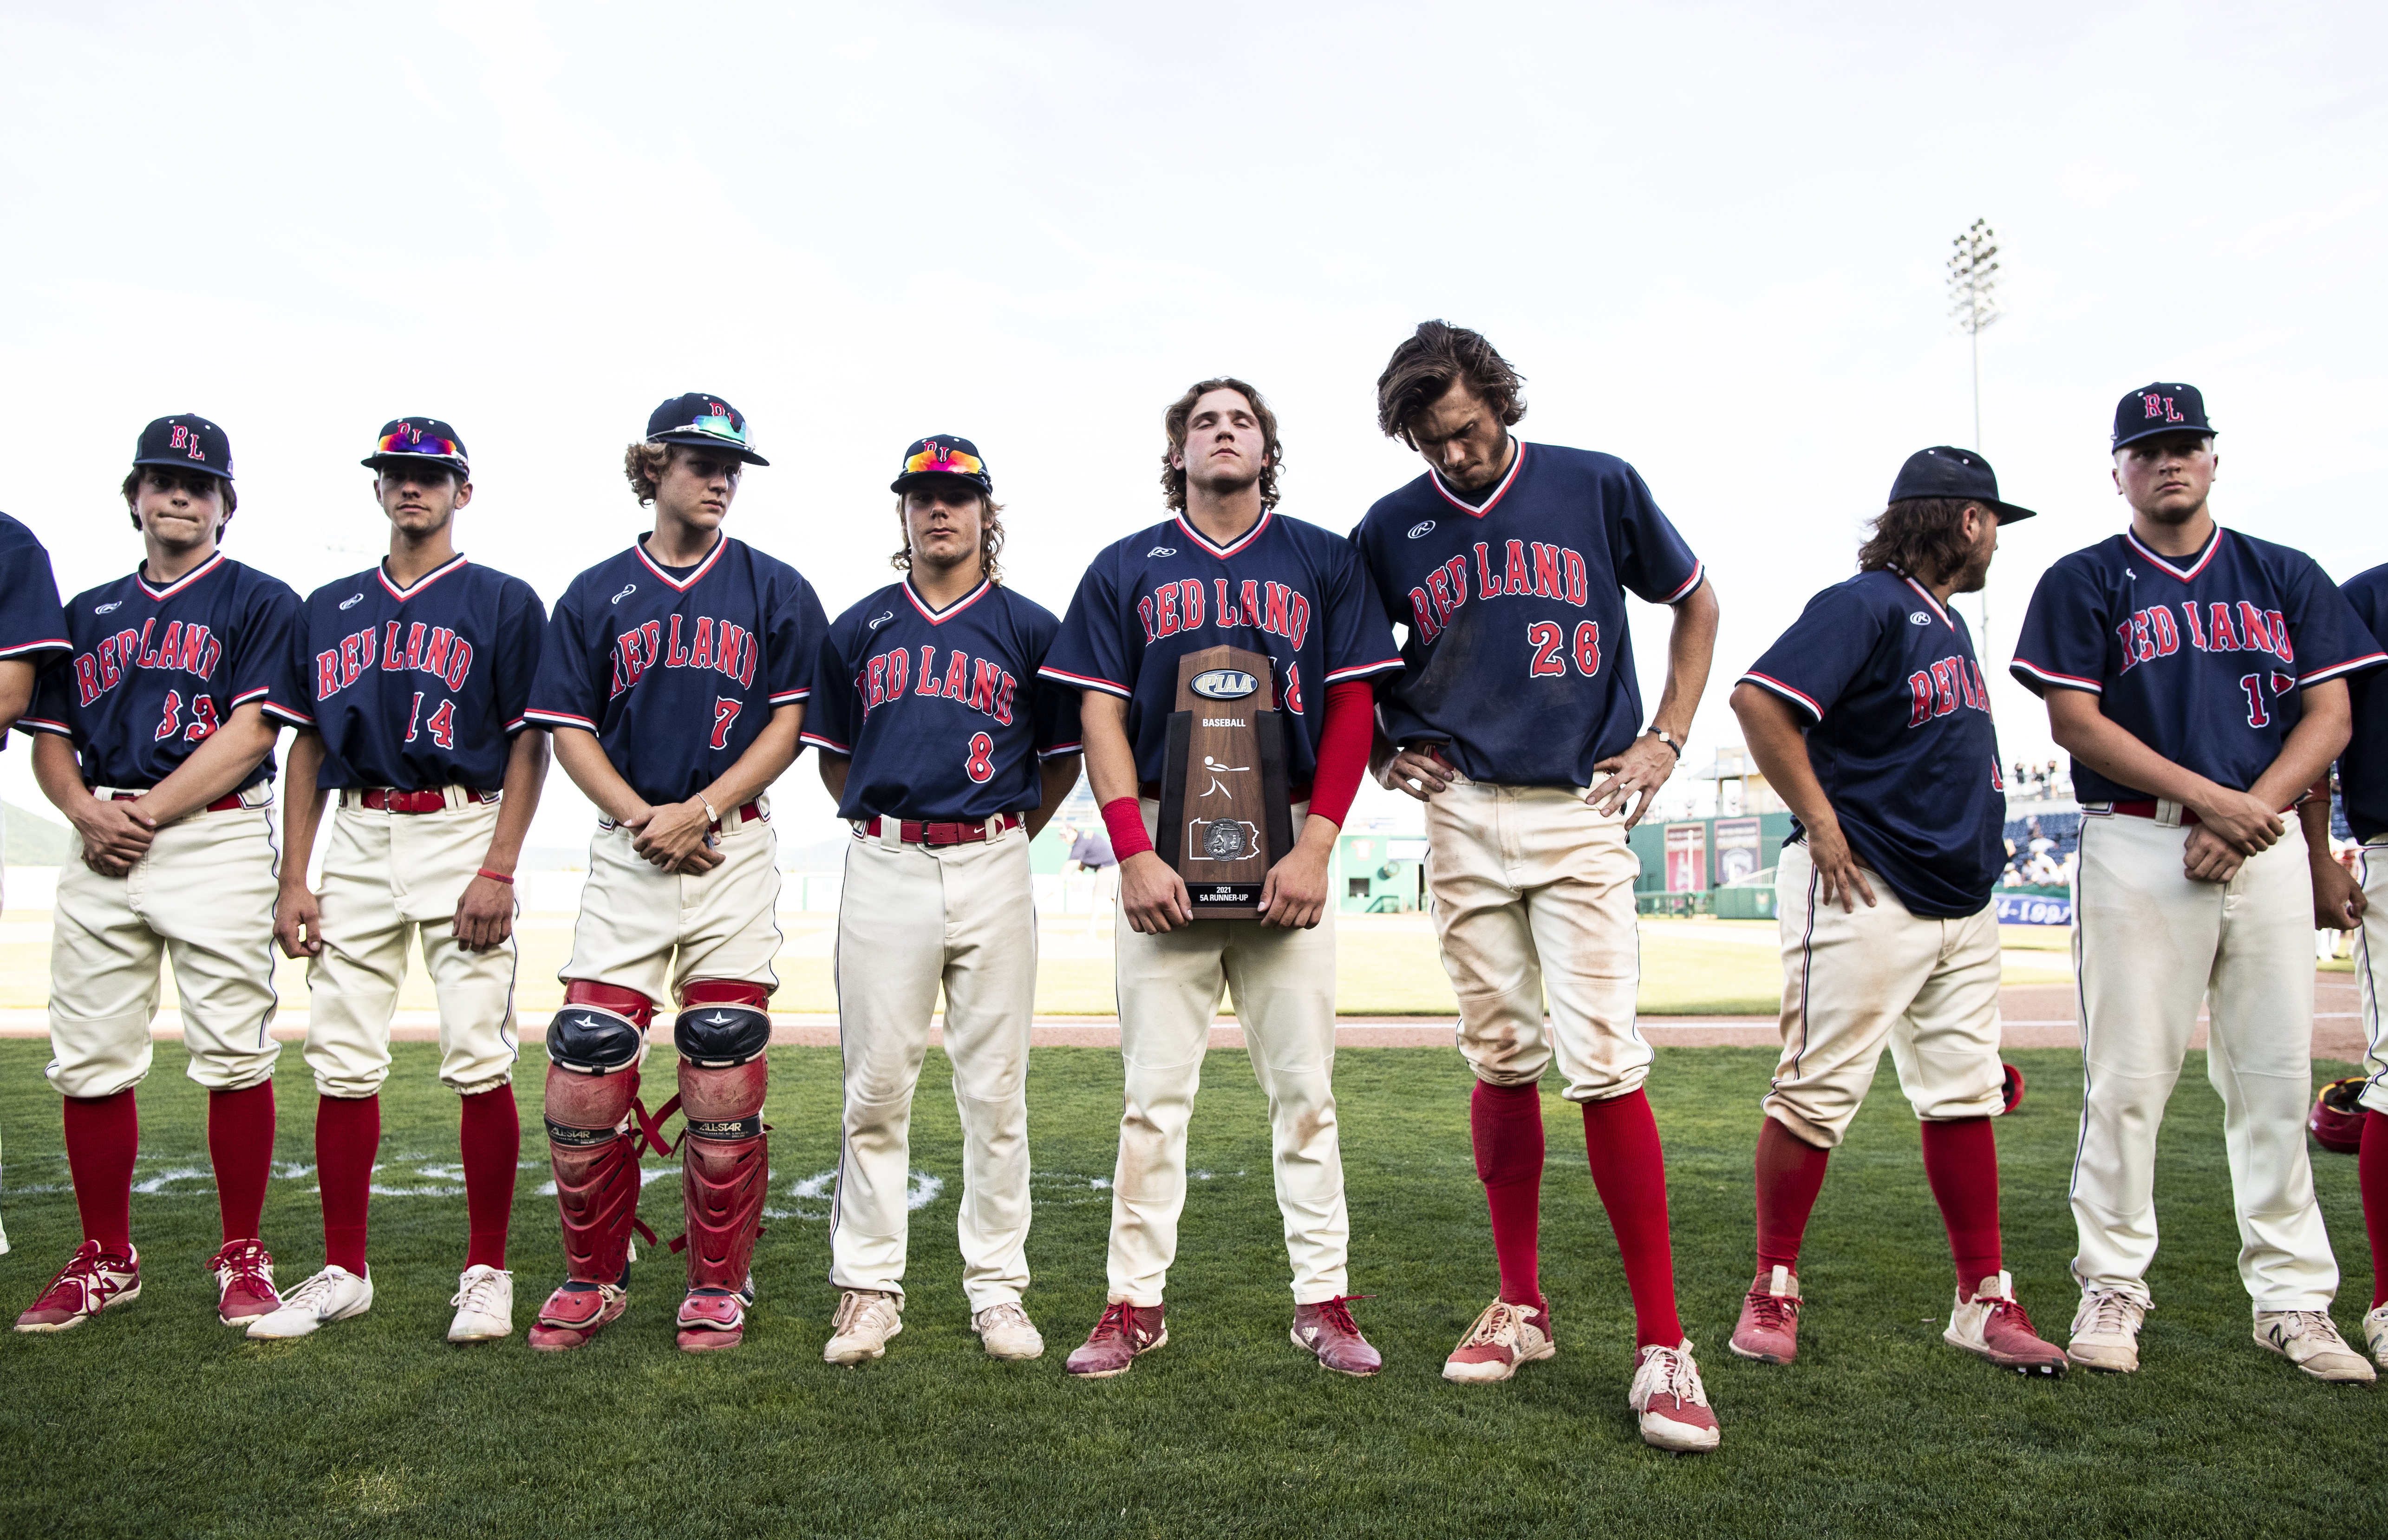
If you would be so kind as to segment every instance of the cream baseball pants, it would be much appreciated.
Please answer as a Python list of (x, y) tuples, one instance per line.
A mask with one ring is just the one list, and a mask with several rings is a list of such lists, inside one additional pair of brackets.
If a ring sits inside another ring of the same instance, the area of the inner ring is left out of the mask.
[[(1187, 1191), (1187, 1134), (1213, 1021), (1224, 993), (1231, 993), (1256, 1079), (1269, 1102), (1274, 1179), (1297, 1304), (1321, 1303), (1347, 1292), (1349, 1230), (1332, 1077), (1335, 1038), (1332, 902), (1316, 928), (1286, 930), (1250, 920), (1204, 920), (1158, 935), (1137, 933), (1120, 913), (1114, 931), (1125, 1083), (1107, 1269), (1109, 1300), (1147, 1306), (1161, 1304)], [(1158, 803), (1141, 803), (1148, 834), (1157, 826)], [(1292, 827), (1302, 828), (1308, 806), (1296, 806)]]
[(311, 1023), (305, 1051), (320, 1095), (361, 1099), (377, 1094), (388, 1073), (390, 1030), (406, 972), (408, 945), (417, 936), (439, 1010), (440, 1082), (465, 1096), (489, 1090), (510, 1080), (516, 1047), (512, 998), (517, 957), (514, 940), (482, 954), (464, 950), (451, 932), (456, 906), (484, 860), (498, 820), (499, 805), (451, 787), (446, 809), (430, 813), (396, 813), (364, 808), (349, 791), (339, 794), (319, 892), (323, 949), (310, 963)]
[(2112, 1288), (2143, 1304), (2151, 1299), (2143, 1278), (2158, 1246), (2153, 1189), (2157, 1127), (2181, 1067), (2202, 998), (2209, 1009), (2208, 1079), (2224, 1102), (2224, 1135), (2240, 1237), (2239, 1273), (2257, 1310), (2320, 1310), (2330, 1305), (2340, 1278), (2313, 1189), (2304, 1125), (2310, 1099), (2314, 983), (2312, 891), (2305, 841), (2294, 819), (2281, 839), (2223, 884), (2190, 880), (2182, 871), (2187, 828), (2178, 825), (2177, 804), (2157, 805), (2172, 822), (2118, 814), (2085, 817), (2075, 888), (2075, 956), (2083, 1015), (2085, 1101), (2070, 1198), (2079, 1242), (2072, 1271), (2083, 1288)]
[(53, 1056), (46, 1076), (60, 1095), (77, 1098), (104, 1098), (141, 1083), (152, 1065), (151, 1027), (160, 1002), (162, 961), (171, 960), (192, 1079), (211, 1090), (243, 1090), (270, 1079), (280, 1049), (268, 1031), (274, 1013), (273, 929), (278, 888), (268, 784), (246, 792), (242, 808), (197, 812), (158, 830), (148, 849), (123, 877), (104, 877), (83, 863), (80, 837), (59, 873), (56, 898), (49, 1014)]
[(2388, 999), (2388, 835), (2367, 842), (2360, 854), (2356, 873), (2369, 902), (2364, 921), (2356, 936), (2355, 959), (2361, 994), (2361, 1010), (2369, 1046), (2361, 1067), (2368, 1081), (2360, 1101), (2367, 1109), (2388, 1113), (2388, 1021), (2383, 1021), (2383, 999)]
[(1498, 785), (1454, 776), (1454, 784), (1427, 802), (1427, 876), (1444, 963), (1459, 1003), (1458, 1047), (1479, 1079), (1500, 1087), (1536, 1084), (1556, 1054), (1569, 1101), (1588, 1101), (1629, 1094), (1646, 1079), (1654, 1050), (1635, 1024), (1640, 954), (1633, 887), (1639, 870), (1622, 818), (1593, 809), (1580, 788)]
[(635, 990), (661, 1005), (671, 1005), (688, 982), (698, 979), (755, 983), (776, 988), (775, 959), (782, 940), (775, 916), (781, 881), (767, 806), (762, 818), (748, 820), (736, 810), (725, 810), (713, 847), (725, 859), (705, 873), (668, 874), (636, 854), (629, 829), (602, 822), (592, 842), (570, 957), (559, 974), (560, 980), (607, 984)]
[(2001, 974), (1999, 932), (1990, 909), (1962, 918), (1944, 919), (1913, 914), (1877, 872), (1861, 868), (1877, 901), (1872, 908), (1856, 898), (1854, 913), (1823, 898), (1821, 879), (1805, 845), (1785, 848), (1777, 871), (1778, 920), (1785, 977), (1780, 1025), (1784, 1048), (1763, 1110), (1804, 1141), (1828, 1150), (1839, 1146), (1871, 1084), (1886, 1041), (1902, 1088), (1920, 1120), (1953, 1120), (1999, 1114), (2004, 1104), (1999, 999)]
[(963, 1138), (963, 1192), (956, 1226), (971, 1312), (1019, 1300), (1030, 1279), (1025, 1254), (1030, 1208), (1025, 1077), (1036, 969), (1037, 934), (1026, 831), (1016, 827), (987, 842), (942, 846), (901, 843), (890, 818), (878, 837), (857, 834), (846, 855), (840, 902), (836, 980), (844, 1079), (843, 1141), (832, 1222), (832, 1279), (838, 1287), (902, 1294), (907, 1258), (909, 1117), (940, 988), (945, 994), (944, 1038)]

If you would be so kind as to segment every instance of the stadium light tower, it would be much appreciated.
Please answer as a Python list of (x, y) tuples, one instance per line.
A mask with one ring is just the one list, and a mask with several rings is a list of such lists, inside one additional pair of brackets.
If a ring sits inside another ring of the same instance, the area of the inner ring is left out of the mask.
[[(2000, 318), (1996, 287), (2000, 267), (1995, 232), (1978, 217), (1967, 230), (1952, 238), (1952, 251), (1946, 264), (1951, 317), (1968, 337), (1971, 353), (1975, 450), (1982, 451), (1979, 366), (1979, 335)], [(1990, 614), (1987, 585), (1981, 592), (1981, 647), (1986, 655), (1991, 650)]]

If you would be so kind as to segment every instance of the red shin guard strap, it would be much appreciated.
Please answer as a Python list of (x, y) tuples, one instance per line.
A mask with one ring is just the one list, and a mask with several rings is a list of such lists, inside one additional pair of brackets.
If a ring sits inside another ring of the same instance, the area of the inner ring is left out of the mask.
[(654, 1003), (647, 997), (634, 989), (584, 980), (567, 982), (565, 999), (566, 1004), (588, 1005), (630, 1020), (643, 1032), (651, 1024)]
[(1796, 1273), (1805, 1230), (1826, 1173), (1830, 1152), (1801, 1139), (1778, 1119), (1764, 1117), (1755, 1157), (1758, 1273), (1766, 1274), (1778, 1265)]
[(270, 1079), (242, 1090), (211, 1090), (209, 1101), (208, 1140), (219, 1193), (220, 1218), (224, 1241), (258, 1238), (271, 1165), (276, 1122), (273, 1084)]
[(377, 1096), (355, 1099), (319, 1096), (314, 1140), (322, 1203), (326, 1263), (362, 1278), (365, 1274), (370, 1183), (380, 1135), (380, 1111)]
[(65, 1142), (70, 1176), (85, 1240), (97, 1242), (109, 1255), (125, 1256), (131, 1249), (129, 1217), (131, 1188), (139, 1142), (139, 1125), (133, 1089), (129, 1088), (106, 1098), (65, 1098), (63, 1108)]
[(1583, 1104), (1589, 1162), (1596, 1188), (1614, 1230), (1635, 1309), (1637, 1345), (1678, 1346), (1684, 1339), (1676, 1308), (1663, 1152), (1645, 1092), (1638, 1088), (1626, 1095)]
[(2388, 1114), (2367, 1108), (2358, 1155), (2358, 1182), (2375, 1277), (2372, 1309), (2388, 1303)]
[(758, 1010), (768, 1008), (771, 991), (768, 986), (753, 982), (715, 979), (690, 980), (681, 992), (681, 1006), (685, 1009), (705, 1004), (723, 1004), (750, 1006)]
[(1500, 1298), (1510, 1303), (1545, 1308), (1538, 1279), (1539, 1190), (1546, 1154), (1539, 1086), (1501, 1087), (1479, 1080), (1473, 1087), (1470, 1108), (1471, 1137), (1478, 1173), (1484, 1185), (1500, 1277)]
[(1984, 1279), (1995, 1276), (2002, 1269), (1998, 1157), (1991, 1120), (1986, 1116), (1949, 1121), (1927, 1121), (1921, 1124), (1922, 1152), (1928, 1181), (1945, 1218), (1961, 1295), (1969, 1299)]
[(460, 1152), (464, 1175), (468, 1221), (468, 1247), (465, 1266), (484, 1266), (505, 1270), (506, 1247), (521, 1140), (518, 1109), (511, 1084), (502, 1084), (488, 1091), (461, 1097)]

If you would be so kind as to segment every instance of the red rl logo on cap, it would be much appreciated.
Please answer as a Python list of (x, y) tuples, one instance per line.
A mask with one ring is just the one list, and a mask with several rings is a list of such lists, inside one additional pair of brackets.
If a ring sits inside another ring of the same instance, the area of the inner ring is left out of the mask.
[(206, 458), (198, 437), (196, 433), (178, 426), (172, 429), (169, 448), (187, 448), (187, 458), (204, 463)]
[(2176, 410), (2173, 398), (2149, 393), (2143, 396), (2147, 419), (2177, 423), (2184, 423), (2188, 420)]

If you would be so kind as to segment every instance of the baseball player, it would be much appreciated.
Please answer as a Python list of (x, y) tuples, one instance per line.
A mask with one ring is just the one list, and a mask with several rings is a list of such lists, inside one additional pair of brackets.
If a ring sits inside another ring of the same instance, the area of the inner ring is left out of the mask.
[(843, 869), (836, 975), (844, 1067), (844, 1133), (832, 1224), (832, 1280), (842, 1292), (824, 1356), (834, 1364), (879, 1358), (901, 1326), (907, 1252), (909, 1112), (941, 987), (945, 995), (944, 1040), (963, 1133), (964, 1192), (957, 1225), (972, 1326), (991, 1357), (1033, 1360), (1044, 1343), (1020, 1302), (1030, 1277), (1023, 1251), (1030, 1217), (1025, 1079), (1038, 946), (1028, 846), (1075, 783), (1080, 765), (1077, 692), (1037, 676), (1060, 624), (1049, 612), (1002, 585), (997, 557), (1005, 538), (988, 469), (971, 440), (944, 435), (913, 442), (893, 484), (904, 544), (892, 563), (908, 574), (841, 615), (822, 645), (804, 741), (822, 749), (821, 776), (855, 834)]
[[(1442, 955), (1460, 1005), (1459, 1047), (1476, 1075), (1470, 1118), (1477, 1167), (1485, 1184), (1502, 1285), (1445, 1364), (1446, 1379), (1494, 1382), (1555, 1352), (1551, 1317), (1538, 1281), (1539, 1190), (1545, 1149), (1538, 1083), (1555, 1053), (1583, 1118), (1591, 1169), (1619, 1243), (1636, 1316), (1637, 1361), (1628, 1397), (1645, 1440), (1671, 1450), (1712, 1449), (1721, 1436), (1676, 1312), (1663, 1154), (1643, 1085), (1653, 1052), (1634, 1025), (1638, 947), (1632, 886), (1639, 869), (1626, 835), (1673, 770), (1707, 679), (1719, 608), (1705, 571), (1628, 464), (1607, 454), (1519, 441), (1507, 430), (1524, 415), (1520, 377), (1480, 334), (1431, 321), (1398, 347), (1378, 384), (1379, 426), (1426, 457), (1427, 473), (1374, 504), (1353, 534), (1391, 619), (1408, 627), (1403, 677), (1387, 690), (1374, 762), (1385, 783), (1426, 802), (1429, 881)], [(1666, 691), (1645, 729), (1622, 594), (1625, 590), (1673, 610)]]
[[(11, 516), (0, 513), (0, 748), (5, 748), (5, 734), (31, 705), (39, 670), (68, 652), (67, 631), (48, 554), (28, 528)], [(0, 1227), (0, 1255), (9, 1249), (5, 1228)]]
[(2064, 1374), (2065, 1355), (2035, 1333), (2002, 1265), (1997, 1150), (1988, 1119), (2002, 1111), (2000, 932), (1988, 900), (2003, 860), (2004, 802), (1988, 690), (1964, 621), (1947, 607), (1950, 593), (1981, 591), (2004, 523), (2036, 515), (1999, 499), (1994, 472), (1977, 454), (1943, 445), (1909, 457), (1858, 556), (1859, 575), (1815, 595), (1796, 623), (1742, 676), (1730, 698), (1754, 757), (1797, 818), (1775, 875), (1784, 963), (1783, 1047), (1756, 1150), (1758, 1269), (1729, 1346), (1741, 1357), (1788, 1364), (1797, 1354), (1799, 1245), (1831, 1152), (1845, 1138), (1888, 1042), (1902, 1087), (1920, 1119), (1924, 1172), (1946, 1221), (1958, 1279), (1947, 1342), (2022, 1373)]
[[(1226, 987), (1246, 1036), (1252, 1069), (1269, 1101), (1275, 1184), (1294, 1279), (1293, 1342), (1332, 1371), (1367, 1376), (1382, 1366), (1348, 1309), (1348, 1224), (1332, 1078), (1334, 1031), (1334, 930), (1324, 924), (1330, 851), (1365, 768), (1375, 678), (1401, 666), (1355, 554), (1329, 532), (1276, 513), (1282, 453), (1275, 416), (1255, 388), (1229, 377), (1195, 384), (1166, 410), (1162, 483), (1173, 517), (1118, 541), (1095, 558), (1070, 605), (1042, 675), (1081, 690), (1087, 770), (1121, 866), (1119, 905), (1130, 926), (1115, 941), (1125, 1087), (1109, 1246), (1107, 1308), (1066, 1369), (1097, 1379), (1126, 1372), (1137, 1355), (1166, 1343), (1163, 1292), (1186, 1190), (1186, 1137), (1212, 1021)], [(1259, 919), (1195, 920), (1185, 881), (1152, 847), (1181, 655), (1228, 643), (1267, 655), (1285, 726), (1295, 845), (1265, 874)]]
[(2074, 1362), (2107, 1371), (2134, 1371), (2157, 1234), (2153, 1199), (2155, 1135), (2204, 998), (2210, 1011), (2209, 1079), (2223, 1101), (2243, 1282), (2253, 1299), (2255, 1340), (2320, 1380), (2371, 1381), (2373, 1368), (2344, 1343), (2328, 1313), (2339, 1276), (2314, 1194), (2303, 1126), (2310, 1088), (2313, 895), (2303, 834), (2281, 821), (2349, 740), (2348, 675), (2388, 662), (2328, 577), (2304, 554), (2216, 526), (2207, 502), (2217, 462), (2200, 391), (2184, 384), (2154, 383), (2121, 398), (2112, 437), (2115, 484), (2132, 512), (2127, 531), (2058, 560), (2040, 579), (2020, 633), (2013, 672), (2047, 703), (2053, 740), (2073, 756), (2073, 781), (2085, 813), (2075, 886), (2075, 961), (2083, 1014), (2085, 1102), (2070, 1198), (2079, 1242), (2072, 1271), (2082, 1291), (2068, 1350)]
[[(473, 496), (467, 451), (452, 427), (436, 418), (408, 416), (385, 425), (365, 464), (391, 532), (387, 561), (318, 590), (308, 599), (297, 668), (310, 684), (314, 728), (296, 735), (285, 774), (285, 859), (274, 929), (286, 956), (308, 956), (311, 1011), (306, 1054), (319, 1090), (315, 1144), (327, 1264), (248, 1330), (253, 1339), (297, 1338), (369, 1309), (375, 1292), (365, 1255), (369, 1186), (379, 1139), (379, 1090), (390, 1068), (389, 1035), (411, 939), (417, 935), (440, 1009), (441, 1082), (459, 1093), (468, 1243), (448, 1340), (475, 1343), (512, 1333), (512, 1279), (504, 1261), (520, 1135), (510, 1074), (515, 1054), (513, 874), (547, 769), (547, 741), (524, 717), (546, 617), (531, 587), (455, 553), (452, 519)], [(338, 799), (319, 896), (306, 886), (310, 859), (327, 799)]]
[[(692, 1352), (736, 1346), (754, 1294), (749, 1268), (768, 1176), (764, 1105), (780, 882), (765, 791), (798, 755), (804, 704), (827, 619), (810, 586), (795, 570), (721, 531), (745, 465), (769, 464), (752, 450), (745, 418), (719, 398), (695, 392), (662, 403), (625, 458), (626, 477), (654, 515), (654, 531), (576, 578), (553, 610), (526, 715), (552, 732), (557, 761), (601, 811), (565, 981), (566, 1001), (549, 1025), (545, 1108), (568, 1275), (541, 1308), (528, 1338), (540, 1350), (576, 1348), (622, 1314), (639, 1188), (638, 1144), (678, 1104), (687, 1114), (682, 1148), (689, 1289), (679, 1312), (679, 1345)], [(678, 1095), (653, 1120), (633, 1112), (654, 1003), (677, 1001)]]
[[(2356, 931), (2355, 954), (2368, 1036), (2358, 1177), (2374, 1274), (2372, 1302), (2360, 1325), (2375, 1363), (2388, 1368), (2388, 1024), (2382, 998), (2388, 996), (2388, 676), (2369, 670), (2348, 676), (2353, 734), (2338, 763), (2339, 786), (2349, 826), (2360, 844), (2358, 877), (2331, 856), (2328, 797), (2313, 796), (2298, 806), (2316, 896), (2317, 925)], [(2340, 590), (2375, 641), (2388, 632), (2388, 565), (2359, 573)]]
[(130, 1238), (130, 1196), (139, 1133), (133, 1089), (150, 1070), (161, 960), (172, 961), (191, 1078), (209, 1089), (208, 1139), (218, 1190), (223, 1245), (207, 1264), (218, 1281), (220, 1319), (243, 1328), (278, 1307), (271, 1257), (259, 1235), (274, 1135), (272, 947), (277, 882), (269, 808), (276, 723), (311, 720), (293, 663), (299, 602), (286, 584), (223, 556), (217, 545), (236, 507), (230, 444), (221, 426), (190, 414), (149, 423), (121, 490), (146, 554), (136, 573), (80, 593), (66, 606), (70, 656), (44, 673), (19, 730), (34, 734), (33, 769), (44, 793), (75, 827), (77, 852), (58, 875), (51, 962), (49, 1082), (64, 1098), (65, 1143), (85, 1241), (17, 1326), (23, 1332), (65, 1331), (140, 1292), (139, 1256)]

